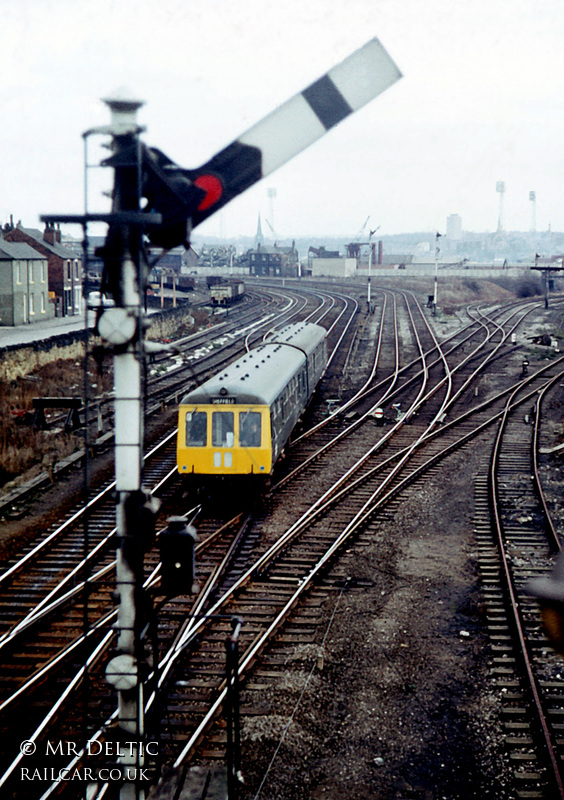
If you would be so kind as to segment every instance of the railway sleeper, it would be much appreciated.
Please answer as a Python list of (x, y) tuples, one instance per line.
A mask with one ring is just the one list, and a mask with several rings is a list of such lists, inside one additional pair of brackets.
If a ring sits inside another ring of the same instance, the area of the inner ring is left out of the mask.
[[(541, 773), (537, 772), (522, 771), (514, 770), (514, 777), (516, 780), (523, 781), (539, 782), (543, 779)], [(543, 797), (545, 795), (541, 794), (537, 796)]]
[(505, 735), (504, 742), (510, 747), (532, 747), (534, 743), (532, 737), (525, 734), (519, 736), (509, 735)]
[(503, 721), (502, 725), (506, 730), (515, 731), (530, 731), (530, 723), (527, 721), (515, 721)]
[(500, 709), (501, 716), (514, 716), (516, 717), (521, 716), (525, 717), (527, 714), (527, 709), (522, 706), (505, 706)]
[(311, 644), (315, 631), (310, 632), (280, 634), (276, 635), (276, 644), (284, 643), (291, 645)]

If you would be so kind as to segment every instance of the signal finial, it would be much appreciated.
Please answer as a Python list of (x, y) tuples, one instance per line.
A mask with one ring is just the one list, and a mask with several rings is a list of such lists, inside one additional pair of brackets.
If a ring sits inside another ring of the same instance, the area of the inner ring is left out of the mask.
[(137, 122), (137, 112), (140, 107), (144, 105), (144, 101), (135, 98), (130, 90), (125, 87), (121, 87), (114, 91), (110, 97), (102, 98), (103, 102), (107, 104), (111, 112), (111, 132), (115, 135), (124, 135), (128, 133), (134, 133), (139, 131), (139, 126)]

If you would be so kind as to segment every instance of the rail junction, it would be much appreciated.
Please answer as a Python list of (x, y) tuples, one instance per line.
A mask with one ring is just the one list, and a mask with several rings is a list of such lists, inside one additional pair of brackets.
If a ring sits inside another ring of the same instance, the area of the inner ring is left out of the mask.
[[(198, 530), (197, 561), (198, 594), (166, 601), (159, 593), (160, 571), (158, 544), (148, 553), (145, 568), (147, 590), (156, 611), (147, 638), (147, 741), (158, 742), (158, 754), (147, 753), (145, 767), (152, 782), (167, 774), (168, 791), (181, 790), (193, 767), (221, 769), (228, 751), (229, 776), (239, 797), (272, 797), (276, 754), (291, 727), (291, 717), (283, 711), (288, 664), (299, 662), (303, 692), (321, 680), (329, 654), (327, 639), (338, 604), (348, 604), (379, 581), (375, 575), (361, 577), (355, 562), (370, 548), (398, 548), (397, 536), (387, 543), (404, 507), (424, 492), (431, 504), (436, 480), (448, 482), (450, 466), (468, 458), (480, 466), (475, 475), (475, 548), (481, 576), (479, 611), (472, 623), (490, 637), (486, 644), (492, 702), (498, 713), (499, 736), (504, 738), (505, 771), (496, 796), (562, 797), (564, 686), (561, 661), (543, 635), (536, 602), (525, 589), (528, 578), (548, 572), (560, 543), (549, 457), (539, 455), (539, 443), (554, 444), (554, 421), (543, 426), (544, 412), (560, 403), (563, 360), (559, 353), (527, 347), (524, 332), (562, 314), (561, 300), (556, 296), (549, 311), (534, 297), (501, 306), (467, 308), (465, 323), (442, 336), (414, 292), (373, 287), (375, 313), (366, 317), (358, 284), (256, 285), (254, 300), (218, 327), (176, 344), (179, 353), (166, 357), (170, 367), (151, 382), (148, 405), (163, 413), (187, 387), (284, 322), (306, 318), (324, 325), (329, 332), (330, 364), (316, 400), (278, 467), (266, 499), (202, 505), (184, 494), (176, 472), (173, 428), (145, 455), (145, 482), (162, 501), (160, 525), (173, 514), (188, 515)], [(3, 726), (0, 786), (12, 797), (84, 797), (85, 783), (54, 780), (45, 770), (99, 770), (111, 764), (115, 739), (115, 700), (103, 674), (114, 645), (115, 500), (112, 483), (91, 489), (89, 496), (13, 557), (0, 574), (0, 658), (2, 662), (0, 717)], [(89, 797), (112, 797), (112, 781), (87, 780)], [(74, 742), (76, 751), (48, 751), (47, 742)], [(226, 641), (239, 653), (226, 679)], [(21, 769), (37, 769), (43, 779), (24, 784)], [(267, 728), (271, 723), (258, 752), (255, 744), (259, 720)], [(21, 741), (32, 742), (37, 755), (28, 757), (19, 750)]]

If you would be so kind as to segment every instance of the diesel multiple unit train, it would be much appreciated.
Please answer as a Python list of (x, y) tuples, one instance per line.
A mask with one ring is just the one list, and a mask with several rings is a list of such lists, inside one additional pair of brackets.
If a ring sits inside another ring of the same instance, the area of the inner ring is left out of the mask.
[(326, 368), (326, 330), (319, 325), (301, 322), (289, 325), (186, 395), (180, 403), (177, 445), (177, 468), (182, 475), (191, 475), (197, 484), (203, 484), (212, 477), (249, 476), (256, 482), (257, 476), (269, 476), (293, 429), (308, 403)]

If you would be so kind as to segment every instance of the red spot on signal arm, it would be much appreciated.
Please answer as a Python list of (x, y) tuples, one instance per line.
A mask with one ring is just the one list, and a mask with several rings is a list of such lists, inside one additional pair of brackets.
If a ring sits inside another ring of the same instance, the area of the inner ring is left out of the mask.
[(194, 184), (207, 193), (206, 195), (198, 206), (198, 211), (205, 211), (214, 205), (221, 197), (223, 193), (223, 187), (219, 178), (210, 174), (204, 174), (199, 176), (195, 179)]

